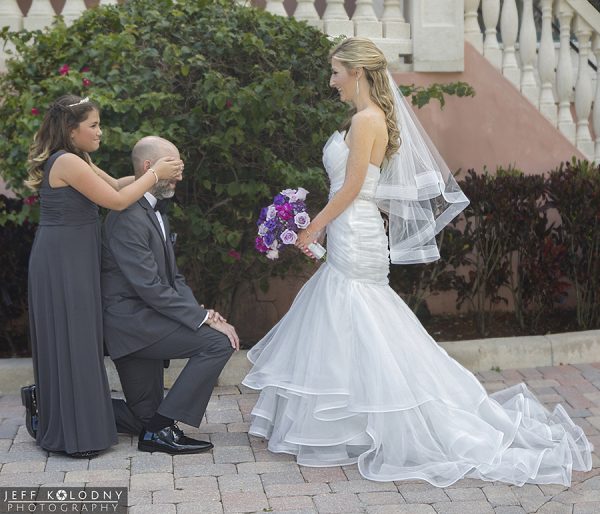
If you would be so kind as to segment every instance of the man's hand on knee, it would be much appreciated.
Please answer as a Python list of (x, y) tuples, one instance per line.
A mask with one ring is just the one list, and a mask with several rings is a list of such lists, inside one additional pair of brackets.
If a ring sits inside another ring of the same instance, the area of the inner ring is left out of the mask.
[[(210, 322), (211, 321), (216, 322), (220, 321), (225, 322), (227, 321), (221, 314), (216, 311), (212, 309), (208, 309), (208, 316), (206, 322)], [(205, 309), (205, 307), (202, 303), (201, 307)]]
[(239, 351), (240, 345), (239, 338), (233, 326), (229, 324), (224, 321), (212, 319), (214, 320), (208, 320), (206, 322), (207, 325), (216, 330), (222, 333), (227, 336), (230, 342), (232, 347), (235, 351)]

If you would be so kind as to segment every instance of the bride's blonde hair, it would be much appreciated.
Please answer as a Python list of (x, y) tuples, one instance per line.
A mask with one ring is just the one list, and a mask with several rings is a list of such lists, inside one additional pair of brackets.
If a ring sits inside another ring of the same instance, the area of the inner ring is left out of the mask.
[[(394, 103), (394, 96), (387, 75), (387, 62), (381, 50), (368, 38), (351, 37), (344, 40), (330, 52), (330, 59), (335, 57), (339, 61), (348, 69), (363, 68), (366, 77), (370, 87), (370, 97), (385, 113), (388, 136), (388, 145), (386, 151), (386, 158), (392, 155), (400, 148), (400, 132), (397, 121), (397, 115)], [(344, 127), (345, 131), (349, 129), (352, 115), (357, 111), (354, 107)]]

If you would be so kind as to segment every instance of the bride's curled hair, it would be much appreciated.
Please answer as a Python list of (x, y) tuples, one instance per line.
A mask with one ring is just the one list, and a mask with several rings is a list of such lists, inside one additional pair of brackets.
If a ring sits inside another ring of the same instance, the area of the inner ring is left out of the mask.
[(36, 192), (40, 188), (43, 177), (43, 167), (48, 158), (54, 153), (61, 150), (76, 154), (89, 163), (92, 163), (88, 154), (76, 148), (73, 144), (71, 138), (71, 131), (77, 128), (82, 121), (86, 120), (90, 111), (94, 110), (99, 111), (99, 107), (93, 102), (71, 94), (59, 97), (48, 109), (30, 147), (28, 162), (28, 177), (24, 184)]
[[(387, 62), (381, 50), (368, 38), (351, 37), (344, 40), (330, 51), (330, 59), (334, 57), (348, 69), (363, 68), (370, 87), (370, 95), (373, 101), (382, 109), (385, 114), (389, 141), (386, 151), (386, 157), (393, 155), (399, 148), (401, 143), (393, 92), (390, 88), (387, 72)], [(343, 129), (348, 129), (350, 125), (349, 119)]]

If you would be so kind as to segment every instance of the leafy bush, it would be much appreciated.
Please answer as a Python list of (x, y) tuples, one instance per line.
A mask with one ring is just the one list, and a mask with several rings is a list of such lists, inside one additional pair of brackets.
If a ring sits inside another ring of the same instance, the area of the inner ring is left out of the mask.
[(469, 250), (464, 262), (470, 267), (467, 275), (456, 276), (455, 285), (458, 295), (458, 307), (467, 302), (476, 315), (479, 332), (486, 335), (486, 319), (495, 304), (508, 301), (500, 294), (500, 289), (509, 283), (510, 265), (506, 258), (511, 250), (511, 242), (507, 237), (508, 227), (503, 223), (505, 211), (510, 210), (510, 205), (503, 201), (506, 197), (501, 197), (502, 189), (501, 182), (485, 170), (482, 174), (478, 174), (473, 170), (469, 170), (460, 185), (471, 203), (460, 219), (465, 219), (462, 235), (464, 242), (463, 246)]
[(509, 168), (508, 170), (498, 169), (496, 181), (500, 182), (501, 196), (496, 200), (508, 206), (502, 213), (503, 218), (497, 221), (506, 227), (505, 236), (510, 242), (510, 252), (504, 257), (511, 269), (508, 286), (512, 296), (516, 320), (521, 329), (529, 328), (536, 330), (542, 314), (551, 312), (557, 302), (562, 300), (569, 286), (560, 272), (561, 262), (564, 254), (562, 245), (557, 244), (554, 224), (550, 224), (547, 213), (545, 178), (541, 175), (525, 176), (522, 171)]
[(562, 260), (562, 271), (574, 286), (578, 326), (583, 329), (597, 328), (600, 324), (600, 167), (596, 167), (587, 162), (574, 160), (569, 162), (550, 173), (547, 186), (550, 207), (554, 208), (560, 213), (561, 223), (557, 229), (557, 240), (565, 256)]
[(421, 316), (427, 312), (423, 302), (428, 296), (452, 289), (457, 291), (457, 307), (467, 304), (474, 315), (480, 336), (488, 335), (488, 319), (497, 304), (506, 303), (511, 296), (517, 329), (523, 333), (538, 333), (545, 320), (570, 294), (574, 295), (576, 310), (576, 325), (581, 329), (600, 328), (600, 169), (586, 162), (575, 161), (562, 165), (547, 175), (525, 175), (515, 168), (498, 169), (495, 174), (470, 170), (459, 183), (472, 203), (438, 238), (442, 258), (434, 263), (415, 266), (391, 267), (390, 284), (403, 295), (408, 305)]

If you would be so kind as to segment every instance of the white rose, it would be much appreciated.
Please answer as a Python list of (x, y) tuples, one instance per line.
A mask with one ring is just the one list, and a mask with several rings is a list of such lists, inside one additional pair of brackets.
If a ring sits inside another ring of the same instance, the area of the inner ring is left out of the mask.
[(301, 201), (303, 201), (305, 200), (307, 195), (309, 192), (305, 189), (301, 187), (299, 187), (296, 193), (296, 198)]

